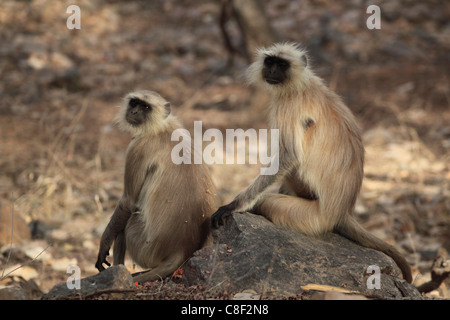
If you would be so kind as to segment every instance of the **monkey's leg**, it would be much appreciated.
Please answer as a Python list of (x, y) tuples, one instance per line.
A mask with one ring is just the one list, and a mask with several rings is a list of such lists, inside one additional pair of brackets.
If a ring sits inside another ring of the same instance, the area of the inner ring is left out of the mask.
[(172, 274), (183, 264), (184, 260), (183, 255), (177, 255), (169, 260), (163, 261), (161, 264), (150, 270), (136, 273), (132, 275), (133, 277), (133, 281), (141, 283), (148, 281), (152, 281), (164, 278)]
[(125, 232), (121, 230), (117, 236), (114, 242), (113, 253), (114, 261), (114, 265), (123, 264), (124, 264), (125, 255), (126, 249), (126, 243)]
[(251, 212), (253, 212), (264, 216), (277, 225), (292, 229), (308, 235), (319, 235), (332, 230), (335, 224), (335, 223), (326, 217), (320, 210), (319, 200), (310, 200), (288, 195), (278, 194), (267, 194), (262, 197)]

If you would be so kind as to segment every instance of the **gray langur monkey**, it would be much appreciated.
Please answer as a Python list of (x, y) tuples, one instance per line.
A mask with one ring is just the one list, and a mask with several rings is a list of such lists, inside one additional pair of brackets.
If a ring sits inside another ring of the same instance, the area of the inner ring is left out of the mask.
[(172, 132), (182, 127), (174, 116), (170, 114), (170, 103), (153, 91), (137, 91), (126, 95), (116, 120), (120, 128), (132, 134), (133, 139), (127, 148), (124, 178), (124, 192), (101, 238), (96, 267), (100, 272), (105, 269), (103, 264), (110, 265), (106, 258), (109, 254), (109, 249), (114, 241), (114, 264), (123, 264), (126, 250), (137, 265), (153, 269), (133, 275), (134, 281), (141, 282), (154, 280), (170, 275), (186, 261), (196, 250), (201, 248), (210, 238), (210, 217), (216, 208), (216, 191), (210, 176), (209, 170), (205, 164), (175, 164), (171, 159), (171, 153), (174, 146), (187, 142), (187, 148), (191, 148), (191, 140), (187, 138), (180, 142), (171, 140)]
[[(269, 48), (258, 50), (256, 61), (249, 67), (247, 75), (250, 83), (262, 83), (271, 95), (269, 120), (271, 128), (279, 129), (279, 172), (274, 175), (261, 175), (230, 203), (219, 208), (212, 216), (212, 225), (216, 228), (223, 224), (230, 215), (237, 212), (250, 211), (264, 216), (275, 224), (293, 229), (308, 235), (317, 236), (333, 230), (363, 246), (375, 249), (391, 256), (400, 268), (405, 279), (411, 283), (412, 279), (410, 266), (397, 249), (374, 236), (364, 229), (354, 218), (354, 207), (363, 179), (364, 149), (359, 129), (354, 116), (338, 95), (329, 89), (320, 78), (316, 76), (307, 64), (306, 53), (295, 43), (276, 44)], [(263, 192), (277, 182), (281, 184), (279, 193)]]

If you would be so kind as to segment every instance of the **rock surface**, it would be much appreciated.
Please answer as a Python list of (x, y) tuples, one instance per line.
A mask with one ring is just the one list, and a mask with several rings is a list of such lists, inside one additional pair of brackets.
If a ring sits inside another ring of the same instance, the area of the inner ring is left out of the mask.
[(129, 292), (135, 289), (131, 275), (124, 265), (118, 265), (109, 268), (100, 273), (86, 278), (80, 279), (80, 289), (70, 289), (66, 282), (62, 282), (53, 287), (49, 292), (42, 297), (43, 300), (62, 299), (84, 298), (88, 296), (105, 292), (111, 293), (118, 292)]
[(26, 293), (24, 289), (18, 286), (6, 286), (8, 287), (1, 288), (0, 291), (0, 300), (27, 300), (28, 298)]
[[(401, 274), (394, 261), (382, 253), (359, 245), (336, 234), (331, 233), (316, 239), (274, 225), (263, 217), (246, 213), (234, 215), (225, 226), (214, 231), (214, 244), (199, 251), (185, 264), (184, 279), (188, 285), (200, 283), (225, 290), (236, 291), (252, 289), (261, 294), (266, 298), (295, 296), (306, 292), (301, 287), (310, 284), (326, 285), (346, 289), (369, 297), (382, 298), (400, 298), (405, 297), (420, 298), (419, 292), (411, 285), (401, 279)], [(369, 266), (379, 266), (379, 290), (377, 287), (373, 271), (367, 272)]]

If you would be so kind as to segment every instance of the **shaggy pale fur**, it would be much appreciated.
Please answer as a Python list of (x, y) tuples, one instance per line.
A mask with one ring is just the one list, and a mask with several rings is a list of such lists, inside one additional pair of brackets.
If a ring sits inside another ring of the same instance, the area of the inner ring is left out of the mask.
[[(205, 164), (174, 164), (171, 158), (171, 152), (175, 145), (186, 144), (185, 149), (192, 150), (191, 140), (171, 141), (172, 131), (182, 128), (174, 116), (169, 115), (168, 102), (155, 92), (147, 91), (139, 91), (128, 94), (125, 98), (121, 110), (116, 119), (120, 127), (134, 136), (127, 149), (124, 179), (124, 193), (101, 239), (100, 248), (96, 267), (101, 271), (107, 255), (114, 240), (114, 264), (124, 264), (125, 250), (137, 264), (144, 268), (153, 268), (134, 276), (134, 280), (140, 282), (149, 281), (170, 275), (188, 259), (192, 254), (206, 243), (210, 235), (210, 217), (215, 208), (216, 191), (209, 174), (209, 170)], [(127, 123), (126, 118), (129, 101), (136, 97), (152, 106), (146, 122), (137, 127)]]
[[(400, 267), (406, 280), (411, 282), (411, 271), (407, 262), (396, 249), (370, 234), (358, 224), (354, 217), (354, 207), (363, 180), (364, 150), (359, 129), (354, 116), (338, 95), (331, 91), (320, 78), (316, 76), (307, 63), (306, 52), (294, 43), (275, 44), (270, 48), (258, 50), (256, 60), (248, 69), (247, 78), (249, 83), (265, 86), (271, 95), (270, 110), (270, 126), (279, 130), (279, 159), (280, 169), (275, 176), (260, 176), (245, 190), (238, 195), (233, 202), (220, 208), (213, 216), (213, 225), (223, 224), (223, 218), (234, 212), (252, 211), (265, 216), (276, 224), (287, 227), (312, 236), (318, 236), (330, 231), (336, 231), (362, 245), (382, 251), (392, 257)], [(268, 84), (263, 77), (266, 57), (280, 58), (289, 62), (286, 80), (278, 84)], [(276, 182), (282, 183), (279, 193), (263, 193)]]

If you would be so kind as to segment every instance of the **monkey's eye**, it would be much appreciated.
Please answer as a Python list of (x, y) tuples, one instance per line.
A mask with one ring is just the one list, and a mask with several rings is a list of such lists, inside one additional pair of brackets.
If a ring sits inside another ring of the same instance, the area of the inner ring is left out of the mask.
[(284, 59), (278, 57), (268, 56), (267, 56), (264, 61), (264, 65), (267, 67), (272, 68), (270, 67), (276, 66), (284, 70), (288, 69), (290, 67), (290, 63)]
[(129, 105), (131, 108), (135, 108), (137, 107), (145, 111), (150, 111), (152, 108), (152, 106), (148, 103), (137, 98), (133, 98), (129, 100)]
[(142, 109), (146, 111), (151, 110), (151, 105), (146, 103), (143, 103), (141, 106)]

